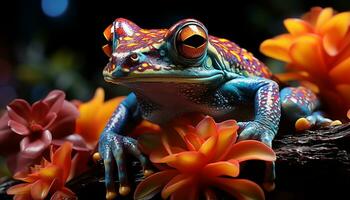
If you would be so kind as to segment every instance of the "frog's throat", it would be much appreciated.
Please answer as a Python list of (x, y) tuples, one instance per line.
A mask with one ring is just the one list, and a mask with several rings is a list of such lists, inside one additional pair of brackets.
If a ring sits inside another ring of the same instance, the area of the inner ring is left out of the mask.
[(192, 76), (194, 77), (188, 76), (159, 76), (152, 76), (132, 77), (127, 77), (115, 79), (112, 78), (107, 76), (104, 77), (105, 81), (116, 84), (138, 83), (190, 83), (200, 83), (204, 84), (208, 83), (219, 82), (225, 77), (222, 73), (218, 73), (213, 75), (204, 77)]

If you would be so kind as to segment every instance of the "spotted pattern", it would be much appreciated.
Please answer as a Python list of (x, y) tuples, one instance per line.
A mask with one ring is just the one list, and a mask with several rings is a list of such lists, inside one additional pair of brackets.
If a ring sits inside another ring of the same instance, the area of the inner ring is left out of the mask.
[(306, 115), (311, 115), (311, 114), (319, 105), (319, 101), (317, 97), (311, 90), (304, 87), (287, 87), (289, 88), (284, 88), (281, 92), (281, 97), (283, 105), (288, 109), (292, 108), (295, 110), (287, 110), (290, 112), (294, 112), (297, 110), (296, 109), (301, 111)]
[(251, 53), (235, 44), (235, 43), (230, 41), (226, 39), (214, 37), (215, 36), (210, 36), (210, 43), (214, 46), (218, 53), (224, 60), (226, 68), (225, 70), (246, 76), (256, 76), (260, 77), (269, 78), (272, 76), (271, 72), (266, 65), (265, 65), (253, 56)]
[(167, 31), (166, 29), (153, 29), (149, 30), (143, 29), (136, 29), (134, 35), (131, 37), (127, 36), (123, 37), (123, 36), (118, 38), (118, 51), (123, 52), (129, 52), (134, 51), (138, 49), (153, 45), (163, 41), (165, 35)]

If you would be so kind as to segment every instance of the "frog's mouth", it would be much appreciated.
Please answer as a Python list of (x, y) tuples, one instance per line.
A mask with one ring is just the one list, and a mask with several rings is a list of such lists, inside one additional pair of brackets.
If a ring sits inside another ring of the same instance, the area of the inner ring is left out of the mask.
[(165, 76), (167, 75), (159, 76), (152, 75), (148, 76), (144, 76), (146, 75), (140, 76), (126, 77), (118, 78), (114, 78), (110, 76), (106, 75), (104, 77), (105, 81), (108, 82), (116, 84), (138, 83), (190, 83), (204, 83), (202, 84), (208, 83), (212, 83), (212, 81), (218, 81), (218, 82), (224, 78), (224, 76), (222, 73), (218, 73), (213, 75), (207, 76)]

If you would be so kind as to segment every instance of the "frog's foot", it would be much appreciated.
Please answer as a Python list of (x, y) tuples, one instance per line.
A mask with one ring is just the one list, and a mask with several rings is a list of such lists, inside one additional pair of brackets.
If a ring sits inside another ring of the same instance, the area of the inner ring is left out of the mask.
[[(260, 141), (264, 143), (270, 147), (272, 146), (272, 141), (274, 137), (274, 131), (267, 127), (257, 122), (253, 121), (249, 122), (239, 122), (238, 124), (240, 128), (239, 130), (241, 130), (238, 140), (239, 141), (245, 140), (252, 139)], [(264, 183), (262, 185), (265, 190), (269, 192), (274, 190), (275, 186), (274, 179), (275, 181), (275, 163), (273, 162), (266, 162), (265, 171)]]
[[(113, 199), (118, 195), (115, 189), (114, 175), (114, 168), (116, 163), (118, 172), (118, 176), (120, 184), (119, 187), (119, 194), (123, 196), (128, 195), (130, 188), (128, 183), (127, 174), (124, 156), (125, 152), (129, 153), (139, 159), (144, 170), (144, 175), (148, 175), (153, 172), (147, 169), (148, 165), (148, 162), (145, 156), (143, 156), (137, 145), (137, 141), (134, 139), (126, 136), (122, 136), (111, 132), (104, 132), (100, 139), (99, 146), (99, 156), (103, 158), (105, 169), (105, 183), (107, 191), (106, 194), (106, 199)], [(98, 154), (94, 154), (94, 158), (98, 159)]]
[(311, 115), (306, 117), (299, 118), (295, 123), (295, 127), (297, 131), (302, 131), (307, 130), (314, 127), (322, 127), (332, 125), (337, 125), (342, 124), (342, 122), (338, 120), (332, 120), (324, 117), (321, 112), (315, 112)]

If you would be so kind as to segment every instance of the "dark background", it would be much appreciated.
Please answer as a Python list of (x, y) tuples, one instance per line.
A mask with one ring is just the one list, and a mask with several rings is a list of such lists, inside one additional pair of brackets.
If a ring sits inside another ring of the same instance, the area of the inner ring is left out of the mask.
[[(76, 98), (83, 100), (89, 99), (97, 86), (103, 86), (107, 92), (107, 97), (124, 94), (128, 91), (118, 86), (112, 86), (104, 83), (101, 72), (108, 59), (100, 49), (106, 42), (101, 32), (117, 17), (128, 18), (143, 28), (167, 28), (182, 18), (195, 18), (203, 22), (207, 27), (211, 35), (227, 38), (252, 52), (259, 58), (265, 61), (271, 66), (277, 65), (260, 54), (258, 49), (261, 42), (285, 31), (283, 27), (283, 19), (290, 17), (298, 17), (309, 10), (312, 6), (332, 7), (339, 11), (350, 10), (350, 0), (299, 0), (261, 0), (221, 1), (217, 0), (201, 1), (177, 1), (173, 0), (153, 1), (137, 1), (125, 0), (103, 1), (82, 1), (68, 0), (68, 6), (65, 12), (57, 17), (48, 17), (42, 10), (42, 0), (20, 0), (16, 1), (2, 1), (0, 7), (0, 110), (12, 99), (18, 97), (33, 101), (46, 95), (51, 89), (57, 88), (65, 90), (69, 99)], [(51, 2), (59, 2), (63, 0), (51, 0)]]

